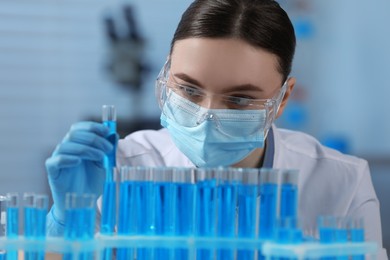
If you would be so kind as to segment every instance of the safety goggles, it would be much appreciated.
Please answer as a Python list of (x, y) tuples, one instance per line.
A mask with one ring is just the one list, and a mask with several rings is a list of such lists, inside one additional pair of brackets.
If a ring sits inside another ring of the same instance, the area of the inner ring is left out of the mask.
[[(192, 116), (195, 120), (190, 121), (193, 123), (186, 123), (185, 127), (194, 127), (206, 120), (213, 120), (217, 122), (221, 120), (226, 120), (223, 115), (229, 113), (229, 119), (232, 119), (232, 115), (236, 115), (237, 122), (244, 120), (252, 120), (259, 110), (265, 111), (266, 128), (268, 129), (272, 123), (275, 117), (287, 88), (287, 82), (285, 82), (279, 91), (271, 99), (254, 99), (242, 97), (211, 93), (200, 88), (192, 86), (188, 86), (178, 83), (171, 77), (169, 77), (170, 67), (170, 61), (168, 60), (161, 70), (157, 78), (156, 85), (156, 95), (159, 105), (163, 112), (168, 118), (176, 120), (174, 111), (167, 113), (166, 106), (170, 107), (174, 106), (178, 107), (182, 110), (186, 110), (188, 116)], [(208, 109), (202, 106), (207, 99), (210, 102), (218, 102), (217, 109)], [(259, 118), (258, 121), (263, 120)]]

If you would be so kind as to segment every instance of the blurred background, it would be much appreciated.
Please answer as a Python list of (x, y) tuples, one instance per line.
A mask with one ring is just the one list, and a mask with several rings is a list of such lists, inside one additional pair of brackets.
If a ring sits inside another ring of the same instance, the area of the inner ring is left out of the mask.
[[(182, 13), (191, 1), (187, 0), (142, 0), (114, 1), (92, 0), (0, 0), (0, 194), (12, 191), (50, 193), (47, 183), (44, 162), (68, 130), (71, 124), (81, 120), (100, 120), (102, 104), (113, 104), (117, 107), (119, 129), (121, 137), (138, 129), (159, 128), (159, 112), (154, 95), (154, 81), (167, 56), (171, 38)], [(390, 205), (386, 200), (389, 196), (390, 170), (390, 119), (386, 111), (390, 111), (390, 84), (388, 78), (390, 71), (390, 18), (387, 14), (390, 9), (390, 0), (365, 1), (343, 0), (280, 0), (281, 4), (289, 14), (294, 24), (298, 40), (293, 72), (298, 81), (294, 94), (282, 118), (277, 121), (277, 125), (306, 132), (316, 137), (324, 144), (346, 153), (365, 158), (369, 161), (373, 180), (381, 205), (384, 246), (390, 249)]]

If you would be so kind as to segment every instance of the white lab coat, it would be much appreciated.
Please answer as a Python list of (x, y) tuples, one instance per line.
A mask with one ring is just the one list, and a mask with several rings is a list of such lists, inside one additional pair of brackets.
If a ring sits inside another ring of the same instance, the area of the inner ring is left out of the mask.
[[(345, 155), (323, 146), (314, 138), (304, 133), (277, 128), (273, 125), (274, 143), (274, 161), (273, 168), (287, 169), (299, 169), (299, 206), (298, 213), (302, 220), (303, 227), (306, 233), (312, 233), (315, 228), (317, 217), (326, 215), (364, 217), (366, 241), (376, 241), (381, 249), (378, 255), (378, 259), (387, 259), (386, 249), (382, 249), (382, 242), (381, 225), (379, 209), (379, 203), (372, 184), (368, 165), (366, 161), (353, 156)], [(119, 141), (117, 153), (117, 166), (130, 165), (135, 166), (139, 165), (150, 166), (175, 166), (190, 167), (194, 166), (188, 158), (178, 150), (172, 141), (167, 129), (156, 130), (145, 130), (136, 132)]]

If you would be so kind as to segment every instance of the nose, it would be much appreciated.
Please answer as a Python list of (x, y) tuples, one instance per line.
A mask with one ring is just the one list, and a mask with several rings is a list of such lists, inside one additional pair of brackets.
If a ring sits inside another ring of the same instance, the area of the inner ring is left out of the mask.
[(206, 96), (197, 104), (204, 108), (209, 109), (215, 109), (222, 108), (220, 103), (217, 98), (212, 96), (213, 95), (210, 95)]

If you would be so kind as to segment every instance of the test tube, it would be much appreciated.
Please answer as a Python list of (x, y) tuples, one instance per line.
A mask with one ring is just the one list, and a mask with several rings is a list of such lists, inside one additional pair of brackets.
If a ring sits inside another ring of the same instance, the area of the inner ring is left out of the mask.
[[(34, 193), (24, 193), (23, 196), (24, 221), (24, 234), (27, 240), (28, 239), (34, 239), (35, 237), (36, 221)], [(26, 250), (24, 255), (26, 260), (32, 260), (36, 258), (36, 252), (33, 252)]]
[[(154, 226), (156, 235), (165, 236), (172, 236), (174, 233), (176, 216), (175, 212), (177, 200), (177, 191), (176, 186), (173, 182), (173, 168), (165, 167), (155, 167), (151, 168), (152, 174), (154, 181), (154, 187), (155, 191), (154, 193), (155, 221)], [(155, 259), (171, 259), (173, 251), (169, 249), (160, 248), (156, 248), (154, 255)]]
[[(139, 167), (122, 167), (120, 170), (121, 179), (120, 190), (119, 209), (118, 226), (118, 234), (123, 235), (150, 235), (154, 234), (155, 226), (155, 201), (153, 177), (151, 168), (138, 166)], [(118, 251), (118, 259), (130, 259), (135, 253), (137, 260), (151, 259), (153, 255), (153, 251), (146, 248), (138, 248), (134, 253), (131, 249), (125, 248), (120, 248)]]
[[(228, 237), (232, 238), (236, 236), (237, 225), (237, 221), (238, 197), (239, 188), (242, 183), (242, 172), (234, 168), (219, 168), (217, 172), (219, 183), (217, 190), (217, 203), (218, 207), (217, 212), (218, 217), (217, 224), (217, 235), (220, 237)], [(224, 259), (228, 260), (230, 259), (234, 259), (235, 254), (235, 250), (225, 249), (221, 249), (217, 251), (217, 259)]]
[[(35, 194), (34, 200), (35, 202), (36, 227), (35, 228), (35, 239), (39, 240), (43, 240), (46, 236), (46, 217), (48, 213), (48, 202), (49, 200), (47, 195), (41, 194)], [(40, 251), (36, 253), (36, 260), (41, 260), (45, 259), (45, 253), (44, 251)]]
[(292, 217), (281, 217), (277, 219), (276, 223), (274, 240), (278, 243), (283, 244), (287, 243), (288, 244), (294, 244), (301, 243), (303, 240), (303, 233), (300, 220), (296, 218)]
[[(106, 135), (107, 140), (111, 142), (114, 147), (115, 148), (104, 157), (104, 165), (106, 172), (106, 181), (104, 187), (102, 202), (101, 234), (112, 235), (114, 231), (116, 220), (116, 184), (114, 178), (114, 173), (116, 165), (116, 111), (114, 105), (103, 105), (102, 110), (102, 118), (103, 124), (109, 128), (109, 132), (107, 136)], [(112, 249), (106, 249), (104, 253), (104, 259), (112, 259)]]
[[(6, 213), (6, 236), (10, 239), (15, 239), (18, 237), (19, 229), (19, 198), (18, 193), (7, 193), (7, 202), (6, 204), (7, 208)], [(7, 251), (7, 260), (14, 260), (18, 259), (17, 251), (16, 251), (11, 250)]]
[[(0, 195), (0, 237), (4, 237), (6, 234), (6, 206), (7, 200), (6, 196), (4, 196)], [(0, 260), (5, 260), (6, 258), (6, 252), (4, 249), (0, 248)]]
[[(176, 189), (177, 200), (175, 204), (175, 215), (176, 213), (175, 222), (175, 234), (178, 236), (184, 236), (188, 237), (193, 235), (194, 231), (195, 213), (195, 185), (194, 168), (187, 168), (177, 167), (173, 169), (173, 180), (177, 190)], [(185, 260), (189, 259), (190, 255), (195, 254), (187, 249), (179, 248), (175, 250), (175, 259), (181, 259)]]
[[(254, 238), (256, 235), (256, 230), (258, 218), (257, 209), (257, 201), (259, 181), (259, 170), (254, 168), (242, 168), (237, 170), (238, 172), (242, 172), (242, 182), (239, 186), (238, 193), (238, 236), (244, 238)], [(253, 250), (237, 250), (237, 259), (254, 259), (255, 251)]]
[(273, 235), (276, 219), (277, 200), (278, 184), (278, 177), (279, 171), (275, 169), (266, 169), (264, 168), (260, 170), (260, 213), (259, 234), (259, 238), (264, 239), (271, 239)]
[[(212, 168), (198, 168), (195, 170), (196, 192), (196, 200), (195, 207), (196, 211), (195, 228), (195, 234), (199, 236), (214, 237), (216, 234), (216, 190), (217, 185), (216, 174), (216, 169)], [(205, 249), (198, 249), (196, 255), (197, 259), (213, 259), (214, 254), (213, 250)]]
[[(349, 234), (350, 242), (355, 243), (361, 243), (365, 241), (364, 228), (364, 222), (363, 218), (354, 218), (352, 217), (348, 219), (347, 224), (347, 229)], [(354, 260), (364, 260), (366, 256), (362, 255), (353, 255), (352, 258)]]
[[(88, 240), (92, 239), (94, 235), (95, 221), (95, 210), (96, 198), (94, 194), (88, 194), (66, 193), (66, 202), (65, 231), (64, 230), (65, 239), (70, 240)], [(93, 259), (92, 252), (84, 252), (79, 255), (78, 259), (81, 260)], [(64, 259), (69, 260), (74, 259), (74, 252), (64, 254)]]
[(285, 170), (280, 170), (281, 178), (281, 187), (280, 208), (280, 212), (279, 217), (284, 218), (297, 219), (298, 199), (298, 170), (287, 169)]

